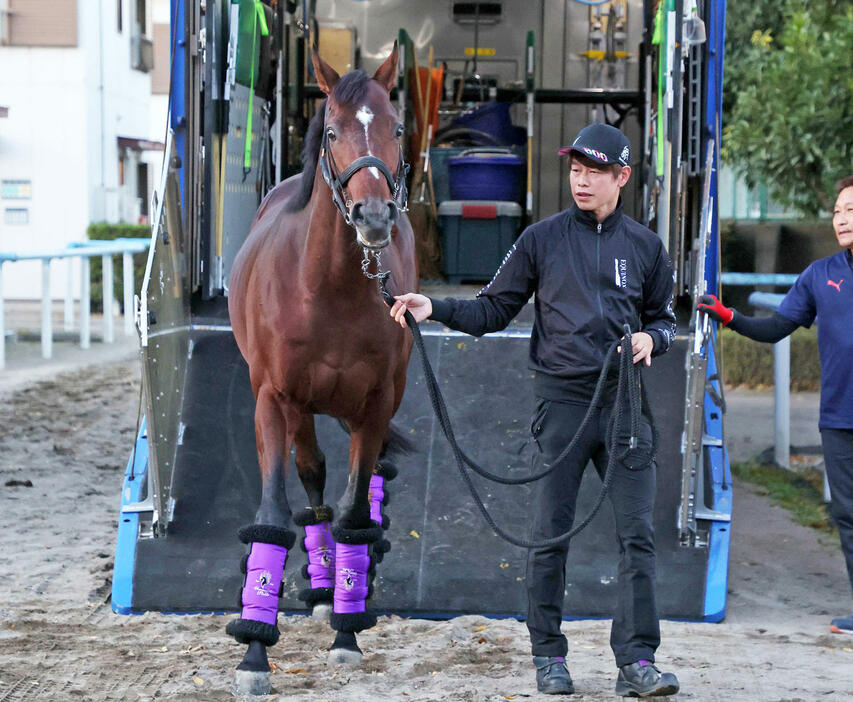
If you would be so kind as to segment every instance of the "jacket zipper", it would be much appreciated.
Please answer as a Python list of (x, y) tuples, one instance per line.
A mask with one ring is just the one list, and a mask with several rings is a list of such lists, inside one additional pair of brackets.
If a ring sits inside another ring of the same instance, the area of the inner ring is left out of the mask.
[(604, 341), (605, 331), (605, 323), (603, 307), (601, 296), (601, 287), (600, 283), (601, 275), (601, 262), (600, 258), (601, 250), (601, 237), (602, 225), (599, 221), (596, 228), (596, 246), (597, 262), (596, 273), (597, 271), (596, 282), (597, 300), (601, 324), (600, 329), (600, 340)]

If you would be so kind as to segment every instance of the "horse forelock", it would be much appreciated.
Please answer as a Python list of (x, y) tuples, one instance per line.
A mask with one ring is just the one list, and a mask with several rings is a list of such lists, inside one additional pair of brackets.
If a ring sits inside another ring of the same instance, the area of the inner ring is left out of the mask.
[[(301, 210), (309, 203), (312, 193), (321, 144), (324, 121), (328, 99), (326, 99), (318, 107), (306, 131), (302, 153), (302, 162), (303, 168), (301, 176), (299, 189), (286, 206), (286, 210), (293, 212)], [(366, 96), (371, 78), (364, 71), (355, 70), (347, 73), (341, 78), (332, 90), (332, 97), (337, 104), (342, 105), (353, 106), (359, 101)]]

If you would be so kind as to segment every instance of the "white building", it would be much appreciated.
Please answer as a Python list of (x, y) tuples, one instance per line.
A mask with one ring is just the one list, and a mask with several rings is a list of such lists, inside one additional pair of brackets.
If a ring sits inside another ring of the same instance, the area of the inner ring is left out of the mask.
[[(86, 229), (91, 222), (139, 222), (147, 219), (152, 185), (159, 175), (166, 114), (157, 119), (154, 104), (165, 113), (165, 95), (152, 100), (152, 84), (161, 93), (168, 90), (168, 42), (165, 47), (166, 57), (152, 74), (155, 53), (152, 38), (168, 36), (169, 0), (158, 0), (155, 14), (150, 0), (0, 0), (0, 103), (9, 110), (0, 127), (0, 251), (53, 250), (86, 238)], [(4, 266), (4, 293), (7, 298), (33, 298), (41, 296), (38, 263), (17, 263)], [(65, 295), (67, 266), (53, 263), (52, 290), (55, 298)]]

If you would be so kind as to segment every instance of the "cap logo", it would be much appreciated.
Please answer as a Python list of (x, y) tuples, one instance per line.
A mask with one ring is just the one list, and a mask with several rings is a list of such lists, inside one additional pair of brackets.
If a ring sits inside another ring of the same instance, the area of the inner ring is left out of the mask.
[(630, 153), (629, 146), (625, 145), (620, 155), (620, 160), (626, 165), (629, 158)]
[(592, 149), (588, 147), (582, 147), (582, 149), (585, 153), (598, 159), (606, 162), (608, 159), (607, 155), (602, 152)]

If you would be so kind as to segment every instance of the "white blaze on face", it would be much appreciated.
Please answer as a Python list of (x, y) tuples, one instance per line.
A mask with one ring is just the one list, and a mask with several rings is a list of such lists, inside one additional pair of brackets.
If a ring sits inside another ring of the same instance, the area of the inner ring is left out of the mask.
[[(361, 124), (363, 124), (368, 155), (373, 155), (370, 148), (369, 139), (369, 126), (374, 116), (373, 113), (367, 106), (363, 106), (356, 112), (356, 117)], [(368, 171), (377, 179), (379, 179), (379, 173), (376, 167), (368, 167)]]

